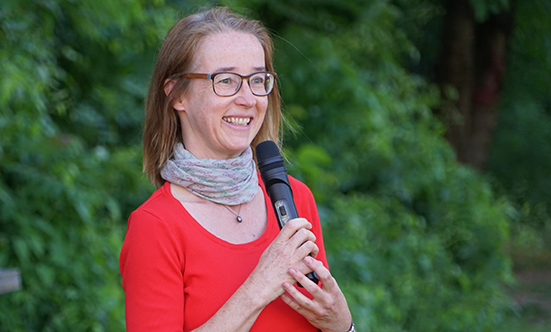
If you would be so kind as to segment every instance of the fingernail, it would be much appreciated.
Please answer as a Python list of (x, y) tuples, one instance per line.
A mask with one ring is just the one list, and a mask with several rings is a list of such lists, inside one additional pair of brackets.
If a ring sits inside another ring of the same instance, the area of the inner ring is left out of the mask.
[(305, 258), (305, 262), (310, 264), (314, 262), (313, 258), (309, 256), (308, 256), (306, 257)]

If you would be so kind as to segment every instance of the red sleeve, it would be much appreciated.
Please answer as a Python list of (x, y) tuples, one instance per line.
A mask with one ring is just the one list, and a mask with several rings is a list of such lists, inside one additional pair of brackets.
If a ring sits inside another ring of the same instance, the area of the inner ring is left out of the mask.
[(324, 244), (322, 229), (316, 204), (313, 194), (305, 184), (295, 179), (291, 176), (289, 176), (290, 181), (293, 191), (293, 197), (298, 210), (299, 217), (306, 218), (312, 225), (312, 231), (316, 237), (316, 244), (319, 248), (319, 252), (316, 259), (322, 262), (326, 268), (330, 268), (328, 266)]
[(125, 299), (126, 323), (128, 332), (150, 331), (183, 331), (183, 324), (184, 296), (182, 270), (184, 265), (183, 258), (179, 255), (177, 242), (166, 223), (148, 212), (140, 209), (130, 215), (126, 237), (122, 249), (119, 263), (125, 292)]

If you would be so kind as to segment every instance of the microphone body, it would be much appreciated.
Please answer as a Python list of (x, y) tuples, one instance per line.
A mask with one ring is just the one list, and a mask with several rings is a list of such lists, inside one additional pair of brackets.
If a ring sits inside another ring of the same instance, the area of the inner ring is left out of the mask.
[[(284, 227), (289, 220), (299, 217), (295, 206), (291, 189), (283, 159), (277, 146), (273, 141), (266, 141), (257, 145), (256, 150), (256, 154), (261, 177), (266, 189), (267, 193), (270, 198), (280, 229)], [(320, 280), (315, 272), (311, 272), (307, 276), (311, 281), (317, 284)]]

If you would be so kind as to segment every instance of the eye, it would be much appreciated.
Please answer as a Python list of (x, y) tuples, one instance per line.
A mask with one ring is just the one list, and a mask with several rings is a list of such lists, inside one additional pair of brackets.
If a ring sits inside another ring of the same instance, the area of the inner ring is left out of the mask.
[(234, 82), (233, 78), (231, 77), (219, 77), (221, 78), (216, 77), (216, 83), (219, 84), (233, 84)]
[(265, 81), (265, 80), (264, 76), (262, 76), (258, 75), (260, 76), (255, 76), (251, 78), (251, 83), (254, 84), (259, 84), (263, 85)]

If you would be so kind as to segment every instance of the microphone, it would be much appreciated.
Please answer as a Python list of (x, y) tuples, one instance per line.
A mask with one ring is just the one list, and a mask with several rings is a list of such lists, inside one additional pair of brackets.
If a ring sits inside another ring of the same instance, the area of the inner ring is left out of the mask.
[[(261, 176), (263, 182), (274, 209), (280, 229), (290, 220), (299, 217), (297, 212), (283, 159), (277, 146), (273, 141), (264, 141), (256, 146), (256, 155)], [(318, 284), (319, 279), (315, 271), (306, 275), (313, 283)]]

